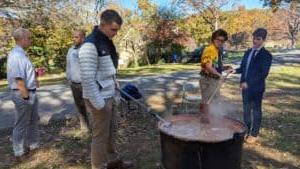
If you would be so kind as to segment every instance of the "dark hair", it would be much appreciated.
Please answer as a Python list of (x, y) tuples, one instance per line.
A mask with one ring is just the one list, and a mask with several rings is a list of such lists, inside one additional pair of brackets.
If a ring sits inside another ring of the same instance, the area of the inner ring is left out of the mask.
[(251, 34), (255, 37), (261, 37), (264, 41), (266, 39), (267, 35), (267, 30), (263, 28), (259, 28), (257, 29)]
[(212, 41), (216, 39), (216, 38), (222, 36), (220, 37), (224, 37), (224, 40), (227, 41), (228, 39), (228, 34), (225, 30), (221, 29), (219, 29), (215, 31), (212, 33), (211, 41), (212, 39)]
[(82, 37), (85, 38), (86, 36), (86, 31), (82, 29), (77, 29), (73, 32), (79, 32)]
[(112, 23), (114, 22), (118, 24), (118, 25), (122, 25), (123, 22), (121, 16), (114, 10), (109, 9), (104, 11), (103, 11), (100, 17), (100, 21), (106, 23)]

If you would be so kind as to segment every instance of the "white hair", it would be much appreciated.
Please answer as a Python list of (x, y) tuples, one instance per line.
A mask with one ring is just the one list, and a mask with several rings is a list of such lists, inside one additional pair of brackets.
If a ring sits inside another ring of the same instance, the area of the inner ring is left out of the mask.
[(17, 28), (17, 29), (13, 31), (12, 36), (14, 37), (15, 41), (17, 41), (21, 39), (25, 36), (31, 33), (30, 32), (28, 29), (22, 28)]

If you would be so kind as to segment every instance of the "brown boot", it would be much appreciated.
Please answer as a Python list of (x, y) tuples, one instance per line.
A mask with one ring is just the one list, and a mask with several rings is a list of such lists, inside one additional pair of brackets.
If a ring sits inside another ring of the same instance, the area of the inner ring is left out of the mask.
[(246, 143), (251, 144), (255, 144), (257, 141), (257, 137), (251, 136), (252, 135), (248, 136), (246, 140), (245, 139)]
[(24, 154), (25, 155), (19, 156), (14, 156), (14, 161), (18, 163), (24, 162), (27, 158), (28, 160), (28, 156)]
[(203, 123), (207, 123), (205, 124), (209, 123), (209, 116), (208, 118), (209, 110), (209, 105), (207, 104), (201, 103), (200, 106), (200, 122)]
[(202, 113), (203, 113), (204, 109), (203, 111), (204, 107), (204, 104), (202, 103), (200, 103), (199, 112)]
[(209, 112), (209, 104), (207, 104), (201, 103), (200, 106), (200, 113), (208, 114)]

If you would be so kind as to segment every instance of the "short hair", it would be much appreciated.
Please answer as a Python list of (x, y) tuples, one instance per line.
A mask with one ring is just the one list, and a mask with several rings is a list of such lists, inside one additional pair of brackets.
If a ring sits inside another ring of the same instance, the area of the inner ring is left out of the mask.
[(212, 38), (211, 39), (212, 41), (216, 39), (216, 38), (222, 36), (220, 37), (224, 37), (224, 40), (227, 41), (228, 39), (228, 33), (226, 31), (222, 29), (219, 29), (215, 31), (212, 33)]
[(73, 32), (76, 33), (74, 32), (79, 32), (79, 33), (84, 39), (86, 36), (86, 31), (82, 29), (77, 29)]
[(264, 41), (266, 39), (267, 35), (267, 30), (263, 28), (259, 28), (257, 29), (251, 34), (255, 37), (261, 37)]
[(105, 23), (109, 23), (109, 24), (114, 22), (118, 24), (118, 25), (122, 25), (123, 23), (123, 21), (121, 17), (115, 10), (109, 9), (104, 11), (103, 11), (100, 17), (100, 22), (103, 23), (103, 22)]
[(13, 31), (12, 35), (15, 40), (16, 41), (17, 41), (23, 38), (26, 34), (30, 34), (31, 32), (27, 29), (20, 27), (22, 28), (17, 28), (17, 29)]

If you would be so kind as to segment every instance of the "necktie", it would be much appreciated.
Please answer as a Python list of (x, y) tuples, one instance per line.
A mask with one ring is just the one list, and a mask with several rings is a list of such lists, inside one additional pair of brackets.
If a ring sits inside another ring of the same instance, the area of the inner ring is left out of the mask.
[(247, 63), (245, 73), (245, 78), (247, 78), (249, 67), (251, 62), (255, 56), (257, 51), (256, 49), (252, 49), (252, 50), (247, 60)]

